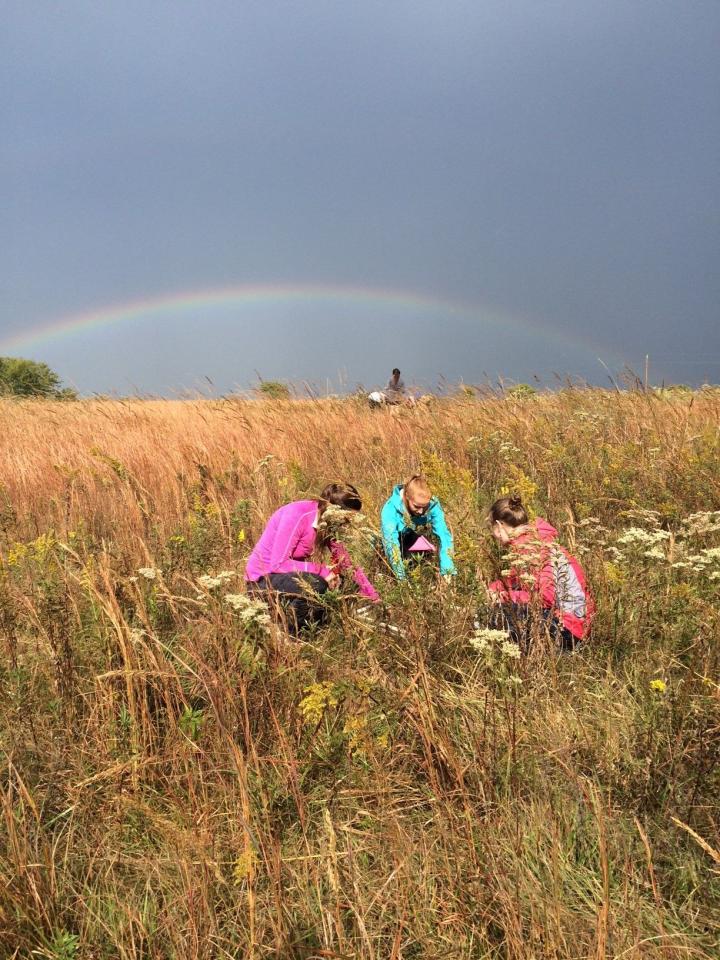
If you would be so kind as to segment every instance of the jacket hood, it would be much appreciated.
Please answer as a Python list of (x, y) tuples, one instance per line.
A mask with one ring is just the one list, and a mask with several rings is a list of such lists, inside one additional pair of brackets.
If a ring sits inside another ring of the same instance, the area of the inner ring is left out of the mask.
[(546, 520), (542, 518), (536, 518), (530, 525), (530, 529), (519, 537), (517, 538), (516, 542), (523, 542), (531, 538), (538, 538), (545, 542), (550, 542), (557, 539), (558, 533), (556, 529)]
[(390, 499), (395, 507), (401, 511), (405, 510), (403, 492), (404, 484), (398, 484), (393, 489)]
[(548, 541), (556, 539), (558, 535), (558, 531), (546, 520), (542, 518), (535, 518), (534, 525), (537, 534), (543, 541)]
[(404, 500), (403, 493), (404, 484), (398, 484), (393, 489), (393, 491), (389, 499), (389, 502), (392, 506), (392, 508), (399, 517), (405, 518), (409, 516)]

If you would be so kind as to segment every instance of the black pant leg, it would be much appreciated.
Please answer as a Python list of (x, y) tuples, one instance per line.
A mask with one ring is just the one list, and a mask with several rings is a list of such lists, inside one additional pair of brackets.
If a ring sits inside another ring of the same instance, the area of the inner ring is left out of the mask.
[(296, 634), (309, 624), (322, 622), (325, 618), (326, 612), (322, 605), (313, 596), (320, 598), (328, 589), (327, 581), (316, 573), (294, 573), (272, 574), (265, 578), (272, 590), (276, 592), (285, 611), (288, 622), (288, 628), (292, 633)]
[(558, 621), (554, 620), (555, 628), (551, 630), (551, 634), (557, 643), (562, 652), (573, 652), (581, 643), (580, 639), (576, 637)]

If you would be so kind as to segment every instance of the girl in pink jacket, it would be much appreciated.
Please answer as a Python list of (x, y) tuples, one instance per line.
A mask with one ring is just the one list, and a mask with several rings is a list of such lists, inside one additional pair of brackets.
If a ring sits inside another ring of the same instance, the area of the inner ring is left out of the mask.
[(346, 548), (339, 542), (322, 533), (318, 528), (324, 512), (330, 504), (347, 510), (360, 511), (363, 505), (355, 487), (349, 484), (333, 483), (326, 486), (318, 499), (297, 501), (284, 505), (273, 513), (247, 561), (245, 575), (249, 591), (275, 593), (286, 611), (289, 630), (294, 634), (310, 623), (319, 623), (326, 612), (321, 604), (313, 600), (313, 594), (319, 598), (329, 589), (336, 588), (345, 574), (351, 573), (361, 594), (373, 602), (379, 602), (379, 596), (362, 569), (354, 566)]
[(588, 635), (595, 608), (582, 567), (574, 556), (556, 542), (557, 530), (540, 517), (531, 522), (519, 496), (498, 499), (491, 508), (488, 521), (492, 534), (500, 546), (508, 551), (510, 569), (503, 579), (489, 585), (491, 597), (503, 607), (513, 638), (523, 647), (527, 647), (529, 640), (529, 614), (532, 602), (538, 602), (551, 635), (564, 650), (572, 649)]

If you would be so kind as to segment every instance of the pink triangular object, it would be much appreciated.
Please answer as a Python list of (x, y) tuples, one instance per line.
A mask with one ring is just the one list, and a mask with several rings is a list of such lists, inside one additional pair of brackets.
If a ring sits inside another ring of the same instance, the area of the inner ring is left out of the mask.
[(435, 552), (437, 548), (423, 536), (419, 536), (413, 544), (413, 545), (408, 548), (408, 552)]

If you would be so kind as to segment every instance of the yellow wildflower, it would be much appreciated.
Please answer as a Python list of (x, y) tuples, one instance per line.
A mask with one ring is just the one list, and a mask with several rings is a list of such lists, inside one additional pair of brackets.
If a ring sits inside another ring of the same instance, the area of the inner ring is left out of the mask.
[(252, 849), (249, 846), (245, 851), (238, 856), (233, 866), (233, 881), (235, 886), (238, 886), (253, 875), (256, 857)]
[(306, 725), (316, 725), (320, 723), (327, 709), (338, 705), (340, 697), (337, 685), (328, 681), (313, 684), (305, 688), (306, 695), (300, 702), (299, 707)]

